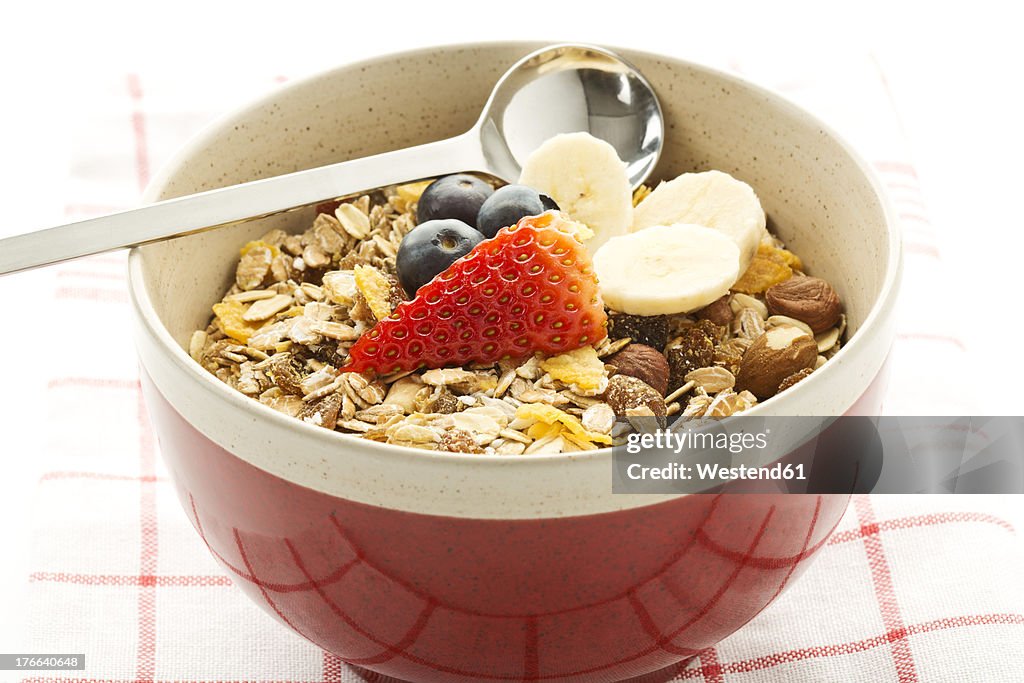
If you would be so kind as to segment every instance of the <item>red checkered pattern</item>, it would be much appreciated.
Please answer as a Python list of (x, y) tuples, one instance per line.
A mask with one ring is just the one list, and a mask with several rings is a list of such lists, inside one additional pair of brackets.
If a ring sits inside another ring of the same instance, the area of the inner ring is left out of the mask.
[[(79, 337), (74, 354), (48, 349), (54, 361), (42, 380), (48, 429), (40, 446), (52, 467), (39, 481), (23, 652), (86, 652), (88, 670), (22, 680), (133, 683), (165, 681), (362, 681), (355, 670), (279, 625), (236, 590), (192, 528), (173, 491), (159, 458), (140, 394), (129, 331), (123, 255), (93, 257), (47, 270), (50, 303), (44, 315), (97, 333)], [(673, 679), (723, 682), (888, 680), (901, 681), (1024, 680), (1024, 595), (1018, 585), (1024, 562), (1014, 529), (992, 497), (858, 497), (805, 576), (738, 633), (680, 665)], [(96, 109), (84, 112), (90, 133), (78, 136), (66, 208), (70, 219), (131, 205), (153, 170), (211, 113), (283, 79), (272, 77), (234, 84), (169, 81), (132, 73), (98, 93)], [(895, 201), (906, 231), (908, 299), (941, 285), (940, 254), (913, 168), (907, 161), (880, 68), (870, 60), (841, 65), (845, 78), (819, 79), (816, 72), (765, 74), (763, 63), (727, 65), (774, 85), (837, 124), (874, 163)], [(889, 412), (901, 413), (913, 401), (917, 412), (958, 411), (945, 392), (933, 393), (933, 404), (922, 406), (920, 389), (939, 355), (946, 368), (963, 363), (964, 342), (931, 325), (928, 311), (915, 305), (904, 319), (896, 348)], [(323, 585), (343, 577), (360, 559), (326, 573), (294, 558), (306, 581), (285, 585), (260, 578), (240, 537), (236, 538), (242, 563), (231, 568), (237, 580), (255, 582), (273, 604), (273, 592), (305, 590), (324, 596)], [(810, 531), (800, 555), (786, 558), (760, 557), (754, 546), (741, 552), (717, 546), (712, 534), (701, 532), (694, 538), (741, 571), (748, 566), (781, 571), (780, 594), (799, 558), (813, 550)], [(674, 647), (638, 594), (623, 595), (632, 616), (667, 649)], [(426, 603), (418, 623), (385, 648), (381, 658), (400, 653), (416, 640), (438, 605)], [(536, 623), (526, 639), (526, 671), (537, 672)]]

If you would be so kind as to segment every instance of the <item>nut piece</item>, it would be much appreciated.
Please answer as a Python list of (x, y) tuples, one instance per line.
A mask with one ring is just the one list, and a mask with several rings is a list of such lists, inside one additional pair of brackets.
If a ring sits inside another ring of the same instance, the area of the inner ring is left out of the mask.
[(817, 359), (817, 346), (815, 340), (796, 327), (775, 327), (758, 337), (744, 354), (736, 378), (736, 390), (748, 390), (761, 400), (769, 398), (775, 394), (783, 381), (791, 375), (807, 368), (813, 368)]
[(780, 384), (777, 393), (780, 393), (796, 384), (803, 379), (807, 377), (813, 372), (813, 368), (806, 368), (785, 378)]
[(702, 309), (698, 310), (695, 314), (698, 319), (710, 321), (716, 325), (726, 327), (730, 325), (733, 319), (734, 313), (730, 305), (730, 296), (727, 294), (722, 297), (709, 304)]
[(666, 354), (670, 369), (669, 388), (676, 388), (683, 385), (686, 381), (685, 376), (691, 371), (712, 365), (714, 358), (714, 342), (707, 332), (699, 327), (690, 327), (683, 331), (678, 344), (668, 349)]
[(643, 344), (631, 343), (607, 359), (608, 363), (616, 368), (618, 374), (636, 378), (655, 388), (662, 396), (667, 392), (670, 371), (668, 362), (663, 354), (656, 349)]
[(816, 335), (834, 326), (839, 320), (843, 308), (839, 298), (829, 283), (817, 277), (796, 277), (775, 285), (764, 292), (768, 307), (772, 315), (788, 316), (806, 323)]
[(663, 423), (667, 412), (666, 404), (661, 394), (655, 389), (641, 380), (630, 376), (620, 374), (612, 377), (605, 393), (605, 399), (618, 417), (625, 416), (629, 410), (641, 407), (646, 407), (656, 416), (660, 418), (659, 423)]

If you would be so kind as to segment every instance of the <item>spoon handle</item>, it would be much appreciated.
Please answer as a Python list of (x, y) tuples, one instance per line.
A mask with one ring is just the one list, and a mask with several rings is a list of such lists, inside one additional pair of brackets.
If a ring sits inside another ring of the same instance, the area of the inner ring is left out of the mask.
[(364, 190), (461, 171), (487, 171), (487, 165), (481, 150), (479, 135), (475, 129), (456, 137), (436, 142), (166, 200), (137, 208), (77, 222), (0, 239), (0, 276), (84, 256), (190, 234), (280, 213), (311, 204), (357, 193)]

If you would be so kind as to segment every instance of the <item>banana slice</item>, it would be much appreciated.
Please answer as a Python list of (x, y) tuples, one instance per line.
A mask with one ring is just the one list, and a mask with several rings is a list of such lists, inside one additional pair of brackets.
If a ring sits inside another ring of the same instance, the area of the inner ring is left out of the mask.
[(524, 165), (519, 182), (548, 195), (573, 219), (587, 225), (596, 235), (585, 243), (592, 254), (610, 238), (628, 233), (633, 220), (632, 193), (625, 166), (609, 143), (583, 132), (557, 135), (547, 140), (529, 156)]
[(639, 231), (651, 226), (683, 223), (703, 225), (722, 232), (734, 240), (740, 251), (740, 272), (745, 271), (756, 252), (761, 239), (766, 233), (766, 217), (758, 198), (750, 186), (721, 171), (683, 174), (671, 181), (661, 184), (639, 203), (634, 212), (632, 231)]
[(727, 293), (739, 276), (740, 251), (733, 240), (721, 232), (704, 226), (691, 224), (674, 224), (649, 227), (627, 235), (611, 238), (592, 258), (604, 304), (617, 311), (635, 315), (657, 315), (689, 312), (704, 307)]

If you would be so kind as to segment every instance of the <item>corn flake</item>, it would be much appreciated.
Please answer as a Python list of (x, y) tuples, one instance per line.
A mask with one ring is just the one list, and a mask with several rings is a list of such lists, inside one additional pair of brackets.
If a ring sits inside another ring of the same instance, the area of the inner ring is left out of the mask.
[(391, 283), (381, 271), (371, 266), (357, 265), (354, 269), (354, 275), (355, 285), (364, 297), (374, 316), (378, 321), (386, 318), (392, 313), (391, 302)]
[(248, 342), (249, 337), (253, 334), (263, 325), (264, 321), (252, 322), (244, 320), (243, 316), (247, 309), (247, 305), (236, 300), (227, 300), (213, 305), (213, 311), (216, 317), (216, 322), (222, 331), (228, 336), (244, 344)]
[(602, 390), (607, 383), (607, 374), (603, 362), (598, 356), (594, 348), (590, 346), (585, 346), (569, 352), (541, 360), (539, 366), (553, 378), (568, 385), (573, 385), (584, 393), (596, 390)]
[(802, 264), (799, 258), (791, 252), (765, 244), (761, 244), (749, 267), (740, 278), (732, 287), (733, 291), (749, 294), (761, 294), (769, 288), (790, 278), (793, 274), (793, 269), (802, 270)]
[[(587, 430), (576, 417), (547, 404), (534, 403), (520, 405), (516, 412), (516, 418), (535, 419), (540, 423), (553, 426), (560, 424), (576, 439), (582, 439), (592, 442), (610, 445), (612, 441), (610, 436)], [(535, 424), (527, 433), (537, 429), (536, 433), (541, 433)]]

